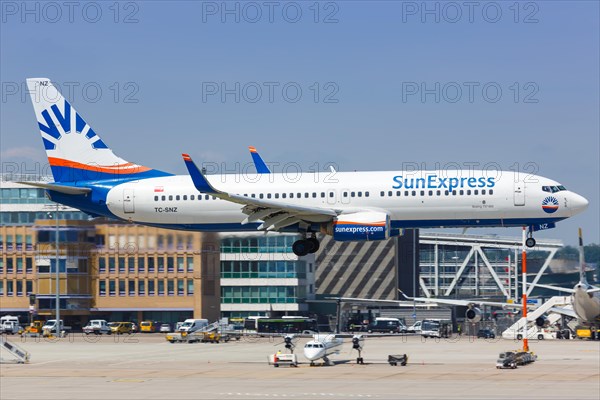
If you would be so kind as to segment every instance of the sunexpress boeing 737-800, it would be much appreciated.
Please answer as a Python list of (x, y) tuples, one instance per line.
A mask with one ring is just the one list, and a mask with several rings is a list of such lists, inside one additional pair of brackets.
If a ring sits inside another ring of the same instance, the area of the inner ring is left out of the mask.
[[(300, 232), (303, 238), (293, 244), (294, 253), (300, 256), (315, 252), (319, 249), (318, 231), (340, 241), (384, 240), (399, 234), (402, 228), (528, 226), (549, 227), (586, 209), (588, 201), (555, 181), (540, 176), (498, 171), (491, 172), (468, 170), (400, 172), (355, 172), (305, 173), (294, 176), (276, 173), (260, 173), (248, 180), (239, 174), (207, 175), (198, 168), (189, 155), (183, 155), (189, 175), (175, 175), (126, 161), (115, 154), (47, 78), (34, 78), (27, 81), (40, 131), (54, 179), (53, 183), (27, 183), (45, 189), (53, 201), (77, 208), (93, 216), (103, 216), (141, 224), (173, 229), (216, 232), (253, 231)], [(531, 228), (526, 244), (535, 246)]]

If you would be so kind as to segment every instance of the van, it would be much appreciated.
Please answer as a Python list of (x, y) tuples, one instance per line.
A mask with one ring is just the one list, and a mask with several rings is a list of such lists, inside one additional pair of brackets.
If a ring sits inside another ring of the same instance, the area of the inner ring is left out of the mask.
[(157, 328), (157, 324), (153, 321), (149, 320), (145, 320), (140, 323), (140, 332), (147, 333), (152, 333), (156, 332)]
[(192, 332), (200, 330), (208, 326), (208, 320), (206, 319), (186, 319), (180, 327), (178, 332), (192, 333)]
[(377, 317), (375, 321), (368, 326), (367, 331), (370, 333), (377, 332), (402, 333), (407, 331), (406, 326), (397, 318), (389, 318)]

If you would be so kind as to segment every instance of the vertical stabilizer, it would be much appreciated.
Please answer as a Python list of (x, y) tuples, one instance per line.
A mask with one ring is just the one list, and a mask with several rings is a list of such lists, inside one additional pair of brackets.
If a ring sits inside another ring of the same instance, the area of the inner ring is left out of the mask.
[(126, 161), (116, 155), (62, 95), (48, 78), (28, 78), (27, 83), (43, 142), (55, 182), (70, 182), (96, 180), (138, 178), (169, 175), (169, 174)]

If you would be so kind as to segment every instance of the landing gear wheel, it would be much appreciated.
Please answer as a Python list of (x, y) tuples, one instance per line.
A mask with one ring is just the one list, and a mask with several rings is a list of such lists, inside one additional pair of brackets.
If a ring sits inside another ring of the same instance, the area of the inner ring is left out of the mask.
[(319, 250), (320, 246), (320, 242), (314, 237), (310, 237), (312, 238), (307, 238), (306, 241), (308, 244), (309, 249), (308, 253), (313, 254), (311, 253), (315, 253)]
[(525, 242), (526, 246), (530, 248), (535, 247), (536, 243), (536, 240), (532, 237), (528, 237)]
[(309, 244), (307, 240), (298, 240), (293, 243), (292, 248), (293, 251), (295, 255), (300, 256), (304, 256), (308, 254), (310, 249), (310, 242)]

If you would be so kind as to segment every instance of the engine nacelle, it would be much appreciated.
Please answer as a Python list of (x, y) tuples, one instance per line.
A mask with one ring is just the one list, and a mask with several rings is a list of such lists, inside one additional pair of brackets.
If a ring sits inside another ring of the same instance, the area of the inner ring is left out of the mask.
[(321, 230), (322, 233), (333, 236), (336, 241), (361, 241), (384, 240), (389, 238), (391, 229), (389, 216), (385, 212), (367, 211), (361, 212), (343, 214), (335, 218), (332, 222), (322, 225)]
[(541, 317), (536, 318), (535, 322), (537, 327), (543, 328), (547, 327), (550, 325), (550, 321), (544, 316), (539, 316)]
[(469, 321), (467, 322), (475, 323), (480, 321), (482, 317), (482, 315), (481, 310), (475, 307), (472, 307), (467, 310), (465, 314), (465, 318)]

